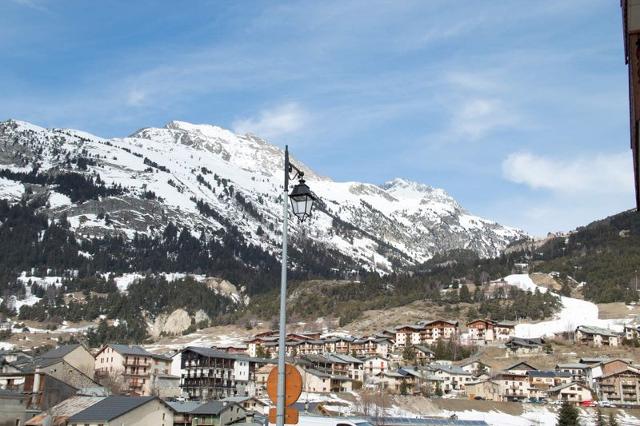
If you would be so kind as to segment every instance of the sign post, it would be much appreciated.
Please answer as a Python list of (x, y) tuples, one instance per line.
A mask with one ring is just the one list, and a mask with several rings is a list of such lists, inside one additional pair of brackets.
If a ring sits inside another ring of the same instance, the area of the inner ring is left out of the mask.
[[(285, 401), (284, 420), (284, 424), (297, 424), (299, 420), (299, 414), (298, 410), (291, 406), (297, 401), (301, 394), (302, 390), (302, 377), (297, 369), (293, 365), (285, 364), (285, 393), (284, 397)], [(277, 404), (278, 367), (271, 370), (267, 380), (267, 392), (269, 397), (274, 404)], [(277, 412), (276, 408), (270, 408), (269, 413), (269, 423), (277, 423)]]

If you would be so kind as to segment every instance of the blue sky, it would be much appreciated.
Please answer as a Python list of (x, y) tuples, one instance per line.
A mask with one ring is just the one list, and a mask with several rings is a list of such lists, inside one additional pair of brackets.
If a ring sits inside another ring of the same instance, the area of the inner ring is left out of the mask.
[(142, 127), (161, 126), (172, 119), (215, 124), (242, 132), (251, 131), (281, 146), (288, 142), (295, 156), (319, 172), (335, 179), (380, 183), (398, 176), (444, 188), (471, 212), (538, 234), (575, 227), (634, 206), (628, 131), (628, 103), (626, 67), (623, 59), (620, 8), (616, 0), (489, 1), (373, 1), (167, 1), (3, 0), (0, 6), (0, 119), (14, 118), (49, 127), (73, 127), (104, 136), (125, 136)]

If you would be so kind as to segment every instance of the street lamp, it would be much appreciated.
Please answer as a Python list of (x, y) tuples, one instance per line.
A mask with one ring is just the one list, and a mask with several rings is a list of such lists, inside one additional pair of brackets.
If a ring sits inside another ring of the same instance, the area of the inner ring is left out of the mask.
[[(278, 378), (277, 389), (276, 422), (277, 426), (284, 426), (285, 410), (285, 366), (286, 344), (286, 299), (287, 277), (287, 245), (288, 223), (288, 203), (286, 199), (290, 199), (293, 213), (301, 222), (310, 217), (313, 205), (317, 198), (311, 191), (303, 179), (304, 173), (289, 161), (288, 145), (285, 149), (284, 174), (283, 211), (283, 228), (280, 303), (279, 336), (278, 347)], [(289, 182), (291, 178), (300, 180), (289, 195)]]

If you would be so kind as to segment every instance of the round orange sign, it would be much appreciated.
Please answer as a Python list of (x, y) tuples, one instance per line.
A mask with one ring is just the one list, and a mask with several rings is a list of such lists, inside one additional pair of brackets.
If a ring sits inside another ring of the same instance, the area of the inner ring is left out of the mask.
[[(302, 377), (299, 371), (293, 365), (285, 364), (285, 406), (291, 405), (297, 401), (302, 392)], [(266, 386), (267, 392), (271, 400), (275, 404), (277, 404), (278, 367), (274, 367), (271, 371), (268, 377)]]

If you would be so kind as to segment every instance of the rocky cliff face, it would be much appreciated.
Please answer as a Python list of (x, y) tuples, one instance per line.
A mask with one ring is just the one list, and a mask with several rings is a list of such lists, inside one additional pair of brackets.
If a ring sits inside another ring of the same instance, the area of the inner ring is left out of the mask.
[[(27, 192), (44, 200), (42, 210), (52, 217), (66, 216), (79, 237), (88, 237), (118, 234), (131, 238), (136, 233), (157, 234), (170, 222), (219, 238), (235, 226), (246, 241), (277, 255), (281, 236), (282, 150), (253, 135), (238, 135), (219, 127), (174, 121), (161, 128), (142, 129), (125, 138), (105, 139), (75, 130), (42, 128), (25, 122), (7, 121), (0, 124), (0, 197), (16, 201)], [(470, 214), (443, 190), (400, 179), (380, 185), (355, 182), (336, 182), (321, 176), (294, 159), (304, 170), (308, 184), (322, 200), (321, 211), (316, 211), (312, 219), (302, 225), (293, 220), (291, 224), (292, 244), (301, 246), (301, 241), (310, 240), (351, 260), (354, 266), (387, 272), (426, 260), (438, 252), (456, 248), (468, 248), (483, 256), (495, 256), (509, 243), (523, 236), (522, 232)], [(79, 183), (86, 191), (69, 190)]]

